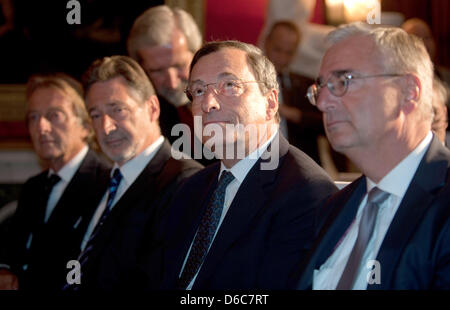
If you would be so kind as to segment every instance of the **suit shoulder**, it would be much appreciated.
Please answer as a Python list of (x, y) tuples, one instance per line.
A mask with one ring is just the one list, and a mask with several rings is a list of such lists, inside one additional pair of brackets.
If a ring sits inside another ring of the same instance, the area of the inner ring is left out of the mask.
[(43, 181), (46, 177), (48, 173), (48, 170), (45, 170), (33, 176), (32, 176), (25, 181), (22, 187), (22, 188), (26, 188), (34, 185)]
[(109, 170), (113, 167), (112, 166), (111, 162), (107, 160), (104, 156), (91, 149), (90, 149), (82, 163), (82, 167), (83, 165), (92, 166), (97, 166), (98, 169), (103, 170)]
[(212, 164), (202, 168), (203, 169), (196, 170), (187, 178), (184, 180), (183, 185), (183, 189), (189, 188), (189, 192), (192, 187), (196, 188), (200, 187), (197, 185), (208, 183), (219, 170), (220, 168), (220, 162), (219, 162)]
[(319, 179), (324, 181), (333, 182), (330, 177), (323, 168), (318, 165), (314, 160), (305, 153), (299, 149), (294, 146), (290, 145), (289, 150), (285, 157), (284, 168), (284, 172), (288, 175), (297, 175), (307, 179)]
[(166, 173), (170, 173), (174, 175), (186, 176), (190, 176), (203, 169), (203, 165), (192, 159), (174, 159), (172, 156), (167, 162), (165, 166), (165, 169)]

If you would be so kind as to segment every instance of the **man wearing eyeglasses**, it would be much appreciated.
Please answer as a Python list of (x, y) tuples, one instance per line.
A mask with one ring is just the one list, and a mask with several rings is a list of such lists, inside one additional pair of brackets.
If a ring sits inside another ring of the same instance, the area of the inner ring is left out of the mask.
[(414, 289), (450, 289), (450, 196), (449, 175), (450, 153), (430, 130), (433, 118), (432, 99), (433, 67), (422, 41), (397, 28), (373, 28), (366, 24), (358, 23), (340, 27), (329, 35), (328, 39), (331, 45), (323, 58), (318, 80), (309, 90), (309, 100), (322, 111), (324, 124), (328, 138), (334, 149), (347, 155), (356, 165), (365, 174), (332, 197), (324, 208), (319, 225), (321, 229), (315, 244), (304, 264), (299, 269), (301, 273), (294, 285), (298, 289)]
[(222, 161), (208, 167), (188, 180), (175, 197), (166, 222), (155, 244), (161, 244), (160, 250), (153, 252), (153, 259), (148, 261), (150, 266), (161, 266), (161, 282), (155, 287), (174, 289), (248, 289), (261, 288), (272, 289), (285, 287), (287, 278), (297, 259), (303, 256), (309, 248), (313, 237), (316, 208), (322, 205), (323, 201), (336, 190), (332, 182), (322, 169), (308, 156), (288, 143), (279, 132), (278, 101), (278, 88), (274, 66), (255, 46), (236, 41), (209, 42), (196, 53), (190, 68), (189, 85), (186, 92), (191, 101), (194, 117), (201, 119), (203, 132), (201, 138)]

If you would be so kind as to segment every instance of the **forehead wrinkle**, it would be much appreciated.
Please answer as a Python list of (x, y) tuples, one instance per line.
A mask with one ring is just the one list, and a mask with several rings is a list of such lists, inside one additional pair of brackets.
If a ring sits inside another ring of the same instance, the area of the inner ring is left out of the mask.
[[(234, 74), (230, 72), (221, 72), (217, 77), (216, 81), (221, 79), (229, 77), (237, 79), (238, 77)], [(205, 84), (205, 82), (204, 81), (200, 79), (196, 79), (191, 82), (193, 84)]]

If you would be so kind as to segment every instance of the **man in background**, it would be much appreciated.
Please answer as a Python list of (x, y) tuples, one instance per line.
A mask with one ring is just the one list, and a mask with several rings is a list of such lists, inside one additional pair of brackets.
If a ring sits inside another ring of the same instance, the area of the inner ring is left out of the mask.
[(279, 101), (279, 112), (281, 117), (280, 130), (290, 143), (303, 151), (320, 164), (320, 160), (318, 148), (317, 140), (320, 135), (324, 135), (321, 114), (316, 108), (310, 105), (306, 96), (306, 92), (308, 88), (314, 81), (290, 71), (289, 67), (293, 60), (296, 54), (301, 41), (301, 33), (296, 24), (290, 21), (278, 21), (273, 24), (269, 31), (264, 44), (264, 50), (267, 57), (274, 65), (277, 72), (277, 79), (280, 86)]
[(137, 18), (132, 27), (127, 42), (128, 54), (142, 66), (155, 88), (160, 104), (160, 124), (163, 135), (172, 143), (178, 138), (171, 135), (171, 130), (175, 124), (182, 123), (189, 125), (193, 134), (193, 120), (189, 102), (184, 92), (188, 82), (189, 66), (194, 54), (200, 47), (202, 43), (202, 37), (197, 25), (191, 15), (182, 9), (162, 5), (148, 9)]

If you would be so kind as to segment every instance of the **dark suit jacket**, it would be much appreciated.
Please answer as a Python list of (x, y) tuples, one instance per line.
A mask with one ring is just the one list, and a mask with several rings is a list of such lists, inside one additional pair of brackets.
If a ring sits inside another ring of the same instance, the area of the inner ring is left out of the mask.
[(191, 159), (175, 160), (171, 155), (171, 145), (165, 140), (162, 146), (153, 158), (115, 205), (95, 239), (94, 248), (83, 271), (82, 282), (82, 289), (100, 289), (104, 290), (127, 289), (135, 289), (136, 277), (140, 276), (136, 268), (140, 257), (141, 248), (146, 246), (154, 231), (161, 223), (160, 219), (172, 198), (175, 191), (186, 178), (203, 168), (200, 164)]
[[(434, 137), (430, 146), (419, 166), (387, 232), (376, 259), (380, 262), (381, 270), (381, 284), (368, 285), (368, 289), (450, 289), (450, 178), (449, 174), (450, 160), (450, 152)], [(366, 192), (366, 182), (363, 176), (343, 189), (337, 194), (331, 197), (324, 210), (330, 216), (324, 216), (326, 219), (311, 253), (299, 269), (303, 275), (299, 278), (293, 275), (292, 282), (298, 289), (307, 289), (312, 287), (313, 269), (319, 269), (332, 253), (333, 249), (355, 217), (359, 205)]]
[[(54, 290), (60, 289), (66, 280), (66, 274), (71, 270), (66, 267), (68, 261), (72, 259), (79, 251), (81, 241), (92, 214), (100, 201), (108, 185), (110, 165), (93, 151), (89, 150), (78, 170), (74, 175), (54, 209), (48, 220), (44, 225), (45, 206), (38, 203), (43, 190), (43, 182), (47, 177), (48, 171), (43, 172), (36, 176), (31, 178), (24, 184), (19, 198), (17, 210), (13, 218), (10, 243), (5, 258), (0, 260), (10, 265), (13, 272), (19, 276), (20, 289), (45, 290), (49, 289)], [(33, 236), (30, 249), (26, 250), (26, 245), (31, 232)]]
[(302, 113), (301, 121), (298, 123), (287, 121), (288, 131), (288, 137), (289, 143), (299, 148), (318, 163), (320, 163), (319, 153), (317, 143), (317, 137), (320, 135), (324, 135), (324, 131), (322, 119), (322, 113), (315, 107), (310, 104), (306, 96), (307, 90), (314, 82), (313, 80), (302, 76), (292, 72), (280, 75), (281, 84), (280, 87), (282, 94), (283, 104), (299, 109)]
[[(328, 196), (336, 191), (335, 186), (323, 170), (308, 156), (290, 144), (280, 134), (279, 163), (275, 170), (260, 170), (261, 158), (252, 168), (241, 185), (219, 229), (194, 285), (194, 289), (224, 289), (283, 288), (288, 274), (296, 261), (309, 249), (313, 235), (315, 210)], [(159, 249), (154, 251), (149, 263), (154, 269), (162, 273), (151, 277), (156, 281), (162, 281), (152, 288), (172, 289), (176, 287), (176, 282), (186, 256), (210, 197), (217, 183), (220, 162), (206, 168), (189, 179), (177, 194), (169, 212), (166, 229), (160, 236)]]

